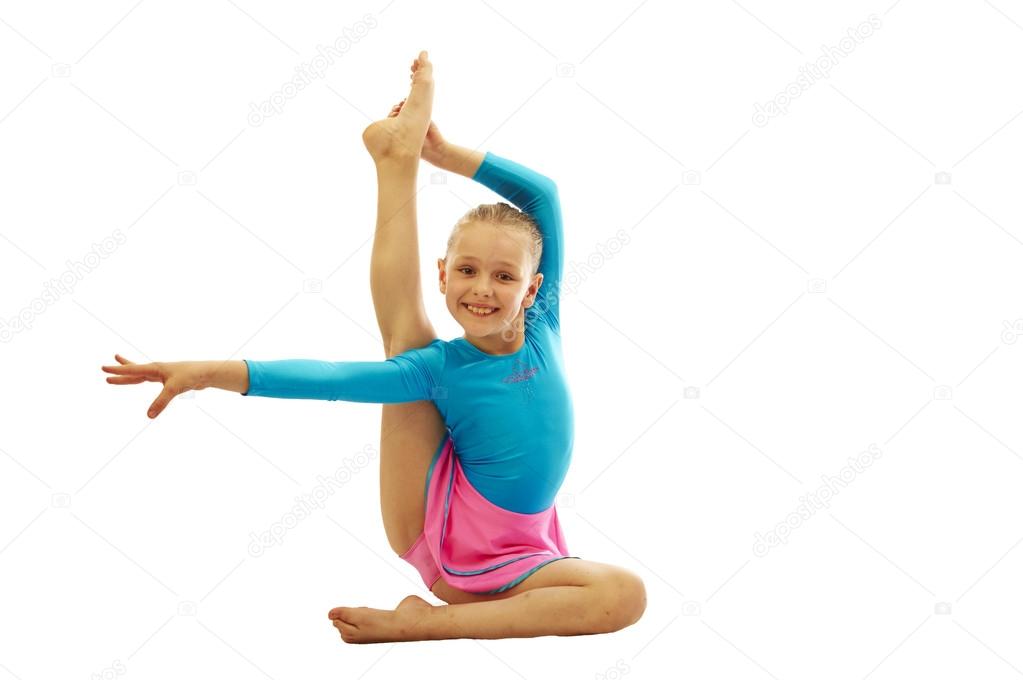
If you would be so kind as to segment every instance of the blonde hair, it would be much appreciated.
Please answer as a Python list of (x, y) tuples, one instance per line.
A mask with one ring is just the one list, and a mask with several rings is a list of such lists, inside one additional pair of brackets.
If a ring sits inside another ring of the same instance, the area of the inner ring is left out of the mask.
[(542, 234), (535, 220), (528, 214), (504, 202), (499, 202), (492, 204), (481, 204), (465, 213), (455, 224), (447, 243), (446, 257), (450, 255), (453, 246), (459, 234), (466, 225), (477, 223), (485, 223), (526, 234), (529, 238), (532, 263), (531, 277), (537, 273), (542, 254), (543, 239)]

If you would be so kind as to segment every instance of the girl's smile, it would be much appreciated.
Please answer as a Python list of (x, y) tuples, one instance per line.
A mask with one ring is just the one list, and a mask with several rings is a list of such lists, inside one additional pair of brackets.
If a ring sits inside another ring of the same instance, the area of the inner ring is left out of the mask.
[(481, 318), (489, 316), (499, 310), (500, 308), (495, 307), (483, 306), (478, 307), (467, 303), (462, 303), (462, 306), (471, 314), (476, 317)]

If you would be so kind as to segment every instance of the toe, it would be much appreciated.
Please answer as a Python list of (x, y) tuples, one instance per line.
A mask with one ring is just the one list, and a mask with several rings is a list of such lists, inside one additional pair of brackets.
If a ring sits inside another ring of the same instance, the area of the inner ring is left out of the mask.
[(338, 620), (334, 620), (334, 625), (337, 629), (343, 641), (349, 643), (357, 641), (358, 637), (358, 629), (355, 627)]
[(333, 619), (343, 619), (347, 621), (349, 617), (350, 612), (350, 608), (344, 607), (338, 607), (331, 609), (328, 613), (328, 618)]

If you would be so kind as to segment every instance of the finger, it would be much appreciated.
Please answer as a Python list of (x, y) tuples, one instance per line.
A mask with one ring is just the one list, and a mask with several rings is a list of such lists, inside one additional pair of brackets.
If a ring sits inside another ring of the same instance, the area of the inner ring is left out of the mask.
[(136, 363), (132, 361), (128, 360), (121, 355), (115, 353), (115, 358), (119, 363), (123, 364), (132, 365)]
[(146, 381), (144, 377), (136, 377), (118, 376), (116, 377), (107, 377), (106, 380), (109, 384), (125, 385), (130, 384), (138, 384)]
[(106, 366), (101, 366), (102, 370), (119, 375), (144, 375), (152, 370), (146, 365), (130, 364), (132, 365)]
[(157, 398), (150, 407), (147, 414), (151, 418), (155, 418), (164, 410), (176, 394), (173, 390), (165, 386)]

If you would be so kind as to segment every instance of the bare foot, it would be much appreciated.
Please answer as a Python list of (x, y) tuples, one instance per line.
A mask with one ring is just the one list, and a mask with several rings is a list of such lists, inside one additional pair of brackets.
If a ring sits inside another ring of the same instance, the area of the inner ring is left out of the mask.
[(344, 642), (361, 644), (365, 643), (426, 640), (426, 630), (419, 626), (433, 605), (414, 594), (403, 599), (394, 610), (384, 610), (365, 607), (338, 607), (331, 610), (328, 615), (334, 625), (339, 631)]
[[(432, 164), (439, 166), (444, 155), (444, 150), (446, 142), (435, 123), (431, 119), (422, 147), (421, 154), (421, 158)], [(406, 100), (404, 99), (394, 106), (388, 114), (388, 118), (396, 118), (400, 113)]]
[(397, 111), (391, 111), (395, 114), (372, 123), (364, 130), (362, 138), (367, 149), (375, 160), (395, 155), (411, 156), (418, 159), (431, 121), (434, 86), (432, 67), (426, 51), (422, 51), (411, 66), (411, 86), (409, 94)]

